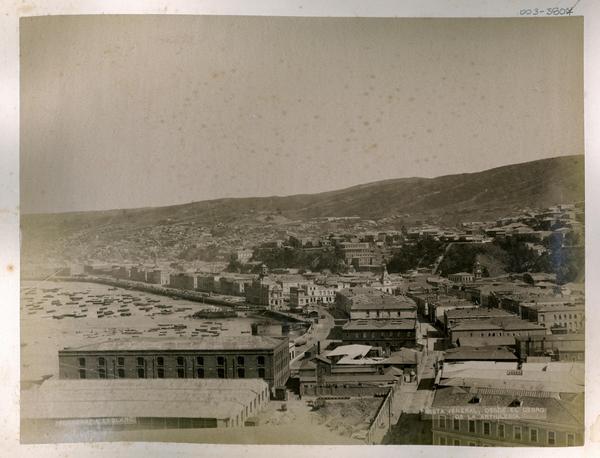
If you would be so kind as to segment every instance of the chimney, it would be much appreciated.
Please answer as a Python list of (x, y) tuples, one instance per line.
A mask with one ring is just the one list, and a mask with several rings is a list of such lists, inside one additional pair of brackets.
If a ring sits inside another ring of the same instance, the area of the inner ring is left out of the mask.
[(321, 348), (320, 341), (317, 341), (317, 354), (320, 354), (321, 352)]

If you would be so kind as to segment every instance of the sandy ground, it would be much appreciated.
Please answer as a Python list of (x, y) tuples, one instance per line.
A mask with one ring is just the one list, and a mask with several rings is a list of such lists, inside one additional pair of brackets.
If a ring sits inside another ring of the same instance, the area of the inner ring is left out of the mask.
[[(325, 400), (325, 406), (317, 410), (313, 410), (306, 399), (294, 398), (284, 402), (270, 402), (268, 406), (259, 416), (259, 425), (276, 426), (295, 425), (305, 429), (317, 429), (321, 431), (325, 430), (332, 434), (341, 437), (337, 440), (354, 440), (367, 430), (379, 407), (383, 401), (383, 398), (356, 398), (345, 400)], [(281, 410), (282, 404), (286, 405), (286, 411)]]

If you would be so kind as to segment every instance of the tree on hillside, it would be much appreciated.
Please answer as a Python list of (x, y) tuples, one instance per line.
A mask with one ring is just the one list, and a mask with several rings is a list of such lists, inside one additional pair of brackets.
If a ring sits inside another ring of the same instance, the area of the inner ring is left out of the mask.
[(387, 268), (389, 272), (398, 272), (402, 273), (420, 267), (428, 266), (434, 263), (442, 253), (444, 248), (444, 244), (432, 238), (419, 239), (414, 245), (404, 245), (399, 251), (395, 253), (387, 264)]

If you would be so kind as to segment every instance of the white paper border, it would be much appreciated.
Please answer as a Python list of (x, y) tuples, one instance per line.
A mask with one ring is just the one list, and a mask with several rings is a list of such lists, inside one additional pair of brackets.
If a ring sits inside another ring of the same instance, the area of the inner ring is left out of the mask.
[[(188, 0), (72, 1), (63, 0), (5, 1), (0, 7), (0, 211), (0, 295), (3, 313), (0, 322), (0, 437), (2, 443), (1, 454), (5, 456), (151, 456), (263, 456), (283, 454), (287, 457), (305, 457), (310, 455), (357, 457), (369, 456), (396, 457), (400, 454), (411, 456), (471, 456), (476, 457), (518, 455), (529, 452), (539, 456), (600, 456), (600, 444), (590, 440), (592, 435), (600, 441), (600, 368), (594, 362), (600, 339), (594, 327), (600, 322), (598, 268), (598, 217), (600, 209), (597, 180), (600, 176), (599, 132), (600, 122), (600, 63), (600, 2), (593, 0), (552, 1), (444, 0), (322, 0), (300, 1), (269, 0), (255, 1), (228, 0), (192, 1)], [(584, 16), (585, 55), (586, 237), (587, 294), (586, 391), (586, 448), (546, 449), (395, 446), (253, 446), (186, 444), (128, 443), (33, 445), (20, 445), (18, 441), (19, 346), (19, 222), (18, 218), (19, 200), (19, 17), (28, 16), (74, 14), (201, 14), (234, 15), (387, 17), (518, 17), (520, 8), (570, 7), (575, 5), (575, 14)]]

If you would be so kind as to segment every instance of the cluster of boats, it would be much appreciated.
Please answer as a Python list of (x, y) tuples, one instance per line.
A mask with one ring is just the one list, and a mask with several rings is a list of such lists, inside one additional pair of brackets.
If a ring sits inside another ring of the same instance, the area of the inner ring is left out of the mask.
[[(164, 300), (116, 287), (109, 287), (108, 292), (100, 293), (96, 290), (88, 289), (70, 291), (60, 288), (35, 288), (23, 288), (21, 301), (23, 313), (61, 320), (68, 318), (82, 318), (101, 319), (143, 316), (152, 318), (171, 315), (198, 321), (192, 324), (160, 324), (151, 326), (117, 327), (110, 326), (105, 329), (79, 330), (76, 333), (92, 339), (118, 334), (130, 337), (151, 336), (162, 337), (215, 337), (228, 330), (227, 322), (245, 314), (232, 309), (215, 306), (203, 306), (202, 310), (193, 312), (196, 308), (183, 303), (165, 304)], [(239, 331), (246, 334), (251, 331)]]
[(90, 290), (68, 292), (62, 291), (58, 288), (45, 288), (40, 291), (44, 294), (40, 297), (35, 288), (25, 289), (22, 295), (22, 307), (28, 315), (34, 315), (45, 312), (46, 317), (60, 320), (66, 318), (87, 318), (90, 308), (95, 308), (96, 318), (130, 317), (137, 312), (152, 317), (169, 315), (191, 311), (193, 307), (177, 307), (167, 304), (162, 304), (160, 299), (148, 297), (142, 297), (128, 293), (115, 293), (119, 288), (109, 287), (110, 294), (92, 294)]

